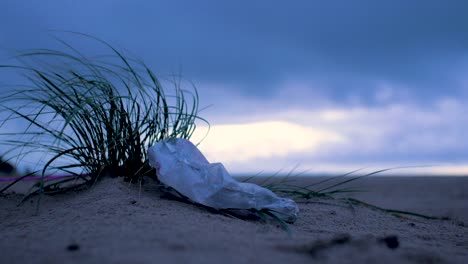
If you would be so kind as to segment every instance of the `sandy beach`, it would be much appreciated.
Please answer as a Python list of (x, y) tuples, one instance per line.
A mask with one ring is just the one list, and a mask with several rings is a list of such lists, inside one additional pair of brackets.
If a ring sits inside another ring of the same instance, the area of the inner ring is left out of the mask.
[[(397, 216), (366, 206), (329, 198), (295, 199), (300, 209), (299, 219), (290, 226), (291, 234), (286, 233), (275, 221), (243, 220), (209, 211), (205, 208), (178, 201), (164, 195), (156, 184), (152, 183), (141, 186), (125, 183), (119, 178), (104, 179), (89, 190), (43, 197), (38, 215), (34, 215), (37, 198), (32, 198), (18, 208), (17, 203), (23, 196), (17, 193), (8, 192), (0, 196), (0, 263), (270, 263), (468, 263), (468, 177), (374, 177), (356, 181), (351, 184), (367, 192), (346, 195), (383, 207), (443, 217), (448, 220), (434, 220), (402, 215)], [(297, 181), (305, 185), (318, 179), (312, 178), (302, 178)]]

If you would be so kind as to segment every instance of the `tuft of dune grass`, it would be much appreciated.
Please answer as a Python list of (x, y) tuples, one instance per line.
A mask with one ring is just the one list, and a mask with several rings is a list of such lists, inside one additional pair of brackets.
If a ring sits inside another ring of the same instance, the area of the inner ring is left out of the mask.
[[(30, 153), (38, 153), (47, 157), (41, 168), (27, 175), (45, 175), (50, 172), (70, 174), (81, 180), (79, 185), (90, 185), (102, 176), (124, 176), (125, 180), (134, 182), (141, 181), (144, 176), (155, 178), (155, 171), (148, 165), (147, 147), (158, 141), (173, 137), (189, 139), (196, 128), (196, 121), (207, 122), (198, 115), (199, 107), (199, 99), (195, 86), (186, 91), (180, 87), (180, 82), (174, 80), (172, 89), (164, 88), (156, 75), (144, 62), (127, 56), (106, 42), (88, 35), (76, 33), (82, 37), (90, 39), (109, 50), (109, 55), (98, 57), (88, 57), (68, 43), (59, 39), (65, 50), (40, 49), (24, 51), (16, 57), (19, 65), (0, 65), (0, 70), (11, 70), (22, 73), (25, 83), (0, 99), (0, 113), (7, 118), (0, 121), (0, 127), (4, 130), (18, 122), (25, 124), (24, 131), (4, 132), (0, 134), (1, 144), (9, 147), (17, 160), (25, 160)], [(74, 179), (66, 179), (55, 184), (48, 189), (42, 183), (37, 192), (58, 191), (62, 183), (66, 183)]]

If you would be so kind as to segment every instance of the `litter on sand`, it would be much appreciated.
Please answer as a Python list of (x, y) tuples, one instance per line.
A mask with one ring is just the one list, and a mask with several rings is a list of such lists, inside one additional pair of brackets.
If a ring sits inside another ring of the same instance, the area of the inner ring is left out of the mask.
[(148, 148), (148, 156), (150, 165), (156, 169), (158, 179), (163, 183), (171, 187), (194, 202), (217, 209), (256, 209), (258, 210), (267, 209), (273, 212), (281, 219), (287, 222), (294, 222), (297, 218), (299, 210), (295, 202), (290, 199), (280, 197), (271, 191), (267, 189), (252, 183), (240, 182), (233, 178), (231, 176), (225, 168), (222, 163), (210, 163), (198, 149), (195, 145), (188, 140), (177, 138), (171, 138), (159, 142)]

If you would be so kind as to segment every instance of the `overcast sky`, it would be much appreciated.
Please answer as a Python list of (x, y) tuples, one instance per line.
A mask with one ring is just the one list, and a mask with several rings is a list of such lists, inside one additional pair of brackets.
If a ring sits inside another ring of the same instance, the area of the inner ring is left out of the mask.
[[(363, 0), (345, 1), (148, 1), (110, 0), (90, 1), (52, 0), (34, 1), (0, 1), (0, 60), (8, 61), (15, 49), (46, 48), (56, 45), (50, 30), (78, 31), (98, 37), (142, 59), (161, 76), (179, 73), (196, 85), (201, 95), (201, 105), (211, 107), (201, 113), (212, 124), (212, 131), (200, 146), (210, 161), (223, 163), (233, 173), (287, 170), (299, 165), (298, 169), (313, 172), (336, 172), (370, 166), (376, 168), (410, 165), (438, 165), (425, 170), (436, 173), (468, 173), (468, 115), (468, 81), (468, 0), (437, 1), (433, 0), (415, 1), (394, 0), (390, 1)], [(76, 42), (79, 49), (92, 53), (95, 47), (88, 42)], [(10, 76), (0, 72), (1, 80), (9, 80)]]

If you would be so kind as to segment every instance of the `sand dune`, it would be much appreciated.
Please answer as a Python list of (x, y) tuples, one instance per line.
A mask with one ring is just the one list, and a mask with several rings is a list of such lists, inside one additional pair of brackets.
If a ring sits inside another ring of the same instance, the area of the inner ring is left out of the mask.
[[(0, 235), (0, 263), (289, 263), (311, 263), (316, 261), (322, 263), (468, 263), (468, 228), (466, 224), (467, 188), (468, 178), (458, 181), (442, 179), (440, 183), (424, 181), (434, 189), (448, 188), (449, 192), (426, 191), (424, 196), (418, 196), (421, 191), (417, 186), (423, 186), (423, 178), (413, 185), (407, 183), (399, 189), (398, 177), (384, 180), (361, 182), (362, 186), (374, 190), (363, 198), (385, 206), (394, 206), (426, 211), (426, 207), (434, 208), (430, 213), (442, 215), (449, 213), (453, 220), (430, 220), (414, 217), (396, 216), (367, 207), (330, 199), (297, 200), (301, 211), (297, 222), (291, 225), (292, 234), (288, 234), (275, 223), (256, 220), (246, 221), (211, 212), (204, 208), (166, 198), (154, 183), (141, 187), (127, 184), (118, 179), (105, 179), (89, 190), (46, 197), (41, 200), (40, 215), (34, 216), (36, 199), (31, 199), (21, 206), (16, 206), (22, 195), (13, 193), (3, 194), (0, 198)], [(432, 205), (424, 204), (430, 200)], [(405, 198), (404, 193), (412, 197)]]

